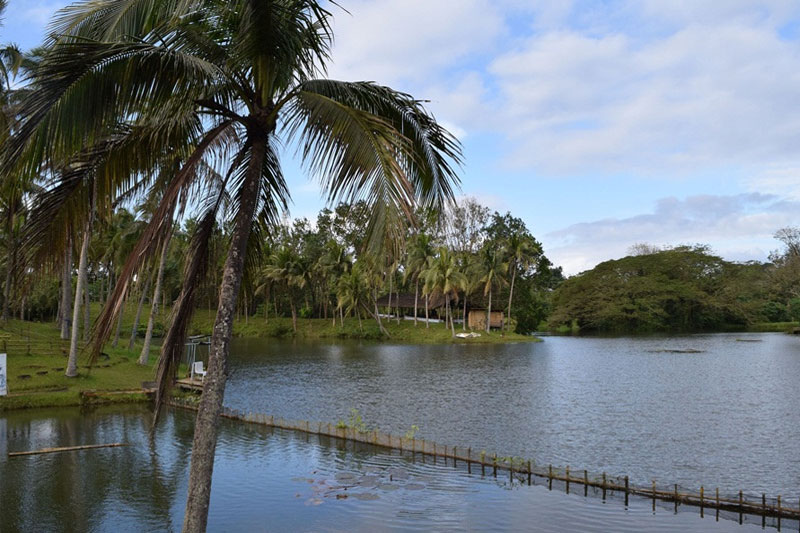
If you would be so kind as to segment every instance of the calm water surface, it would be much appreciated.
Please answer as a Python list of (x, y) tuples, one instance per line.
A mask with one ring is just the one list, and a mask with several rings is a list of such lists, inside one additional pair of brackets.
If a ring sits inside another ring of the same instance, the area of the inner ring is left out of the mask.
[[(753, 524), (716, 519), (709, 512), (704, 519), (692, 508), (676, 512), (669, 505), (652, 510), (649, 500), (632, 499), (627, 509), (618, 497), (607, 500), (549, 490), (542, 486), (529, 487), (500, 478), (483, 477), (441, 463), (434, 465), (377, 449), (226, 421), (222, 421), (215, 467), (208, 531), (484, 531), (688, 531), (760, 531), (760, 518)], [(194, 414), (170, 410), (151, 441), (148, 437), (149, 413), (141, 407), (83, 412), (73, 409), (0, 413), (0, 531), (92, 531), (131, 532), (180, 530), (185, 502)], [(129, 442), (129, 447), (12, 458), (6, 452), (43, 447), (116, 442)], [(785, 530), (797, 530), (797, 524), (784, 524)]]
[[(543, 343), (427, 346), (346, 343), (323, 345), (252, 339), (236, 340), (232, 348), (231, 374), (225, 400), (232, 407), (297, 419), (327, 422), (347, 418), (350, 408), (357, 408), (368, 425), (401, 435), (416, 424), (421, 438), (534, 459), (540, 462), (629, 476), (634, 483), (649, 484), (653, 478), (665, 483), (678, 483), (691, 489), (719, 487), (722, 493), (746, 492), (798, 498), (800, 489), (800, 337), (781, 334), (749, 334), (740, 333), (668, 337), (618, 338), (547, 337)], [(696, 350), (700, 353), (676, 353), (668, 350)]]

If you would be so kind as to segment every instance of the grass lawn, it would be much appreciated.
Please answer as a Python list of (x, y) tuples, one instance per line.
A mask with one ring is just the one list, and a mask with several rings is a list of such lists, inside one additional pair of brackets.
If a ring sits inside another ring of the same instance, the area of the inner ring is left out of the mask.
[[(86, 355), (79, 357), (79, 375), (75, 379), (64, 376), (69, 349), (69, 341), (61, 340), (54, 324), (10, 320), (4, 326), (0, 326), (0, 351), (8, 354), (8, 397), (0, 397), (0, 410), (15, 408), (72, 405), (80, 405), (82, 401), (80, 393), (84, 391), (133, 391), (142, 389), (142, 381), (153, 381), (153, 366), (140, 366), (136, 363), (142, 345), (138, 342), (134, 350), (106, 348), (105, 353), (91, 370), (86, 366)], [(127, 402), (147, 399), (143, 393), (133, 393), (104, 396), (103, 402)], [(151, 355), (151, 365), (155, 359), (155, 349)]]
[[(79, 375), (75, 379), (64, 376), (69, 348), (69, 341), (61, 339), (55, 324), (12, 320), (0, 326), (0, 352), (8, 354), (8, 397), (0, 397), (0, 410), (33, 407), (80, 405), (91, 402), (126, 402), (147, 400), (147, 396), (141, 392), (142, 382), (154, 380), (153, 365), (157, 356), (159, 339), (155, 339), (151, 348), (150, 365), (142, 366), (137, 364), (149, 309), (143, 310), (139, 326), (139, 335), (132, 350), (127, 349), (135, 314), (135, 306), (126, 306), (122, 324), (119, 347), (114, 349), (108, 344), (101, 358), (90, 370), (85, 353), (79, 357)], [(381, 340), (386, 342), (419, 344), (452, 343), (476, 344), (538, 341), (535, 337), (506, 332), (480, 332), (480, 337), (465, 339), (453, 338), (450, 330), (441, 323), (431, 323), (428, 329), (423, 322), (383, 320), (384, 326), (391, 336), (387, 339), (381, 332), (373, 319), (363, 319), (360, 327), (357, 318), (346, 318), (343, 327), (325, 319), (298, 319), (298, 332), (293, 333), (291, 319), (286, 317), (265, 319), (261, 317), (241, 318), (234, 323), (234, 336), (294, 338), (325, 341), (345, 339)], [(212, 330), (215, 313), (205, 308), (196, 311), (189, 334), (209, 334)], [(168, 314), (163, 311), (155, 322), (154, 332), (157, 336), (163, 333)], [(101, 397), (82, 397), (81, 392), (97, 391)], [(93, 319), (99, 312), (99, 305), (93, 304), (90, 312)]]
[[(521, 342), (534, 342), (541, 340), (532, 336), (522, 335), (511, 332), (492, 331), (488, 333), (480, 330), (480, 337), (464, 339), (452, 337), (451, 330), (442, 323), (431, 323), (427, 329), (423, 320), (415, 326), (412, 320), (397, 320), (382, 319), (382, 323), (389, 334), (388, 339), (381, 333), (374, 319), (362, 319), (361, 328), (357, 319), (353, 317), (345, 318), (343, 328), (338, 321), (333, 325), (332, 319), (298, 318), (296, 335), (293, 331), (291, 317), (270, 317), (267, 321), (261, 316), (246, 319), (240, 318), (234, 322), (234, 335), (242, 337), (269, 337), (329, 340), (348, 339), (380, 340), (394, 343), (427, 344), (457, 343), (462, 344), (479, 344)], [(191, 334), (206, 334), (212, 331), (214, 318), (214, 314), (205, 310), (198, 310), (192, 322)], [(463, 332), (459, 324), (456, 328), (456, 333)]]

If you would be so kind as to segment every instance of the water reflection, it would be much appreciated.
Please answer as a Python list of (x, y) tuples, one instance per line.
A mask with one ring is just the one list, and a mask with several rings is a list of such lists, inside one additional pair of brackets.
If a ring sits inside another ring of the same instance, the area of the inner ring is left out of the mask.
[[(423, 459), (332, 439), (272, 430), (223, 420), (220, 430), (209, 521), (209, 531), (459, 531), (468, 529), (486, 531), (526, 530), (553, 531), (749, 531), (757, 526), (701, 518), (694, 509), (675, 514), (667, 507), (653, 511), (648, 500), (633, 499), (627, 509), (619, 498), (604, 502), (598, 497), (562, 492), (490, 475), (468, 474), (464, 468)], [(0, 427), (5, 423), (9, 450), (31, 449), (36, 447), (126, 441), (130, 447), (0, 459), (0, 527), (1, 531), (175, 531), (181, 528), (194, 416), (184, 411), (168, 411), (152, 440), (148, 438), (149, 413), (140, 409), (102, 409), (88, 413), (71, 410), (2, 414)]]
[(225, 401), (234, 408), (263, 412), (288, 418), (333, 421), (346, 417), (351, 408), (358, 408), (367, 423), (399, 435), (415, 424), (420, 427), (422, 437), (460, 446), (471, 446), (599, 472), (630, 475), (633, 482), (648, 485), (652, 478), (693, 488), (719, 486), (724, 494), (744, 489), (758, 495), (795, 494), (800, 483), (800, 461), (796, 460), (800, 438), (800, 389), (795, 385), (800, 376), (800, 344), (796, 337), (780, 334), (735, 334), (618, 338), (577, 338), (549, 337), (539, 344), (421, 346), (345, 343), (325, 345), (255, 339), (238, 339), (233, 346), (232, 376)]

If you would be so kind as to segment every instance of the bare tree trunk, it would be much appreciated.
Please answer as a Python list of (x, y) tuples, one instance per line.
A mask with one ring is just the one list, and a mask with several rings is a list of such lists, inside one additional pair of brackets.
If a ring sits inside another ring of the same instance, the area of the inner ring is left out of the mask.
[(69, 239), (67, 246), (64, 269), (62, 276), (62, 306), (61, 329), (61, 339), (69, 339), (70, 330), (69, 325), (70, 324), (68, 311), (71, 306), (71, 295), (72, 289), (71, 285), (72, 257), (71, 239)]
[(419, 284), (419, 280), (418, 277), (415, 283), (415, 291), (414, 312), (414, 325), (416, 328), (417, 324), (417, 319), (418, 311), (417, 313), (418, 302)]
[(447, 304), (450, 315), (450, 322), (452, 337), (455, 338), (455, 333), (453, 311), (452, 307), (450, 305), (449, 300), (447, 300)]
[(15, 244), (15, 240), (13, 228), (14, 222), (14, 208), (15, 202), (13, 198), (10, 198), (10, 211), (8, 215), (8, 222), (6, 227), (8, 234), (8, 242), (7, 246), (8, 254), (6, 258), (6, 276), (4, 288), (2, 312), (1, 320), (5, 323), (8, 319), (11, 293), (12, 274), (15, 266), (14, 261), (16, 255)]
[(425, 293), (425, 307), (426, 329), (429, 328), (429, 294)]
[(290, 295), (290, 308), (291, 310), (292, 322), (293, 331), (296, 335), (297, 331), (297, 316), (296, 309), (293, 298)]
[(509, 301), (508, 303), (507, 322), (510, 326), (511, 312), (511, 308), (514, 288), (514, 284), (516, 275), (516, 264), (512, 273), (512, 277), (510, 286)]
[(206, 531), (219, 416), (222, 410), (227, 374), (227, 360), (237, 299), (244, 271), (244, 262), (255, 209), (259, 195), (260, 175), (265, 155), (267, 137), (253, 136), (251, 148), (252, 154), (240, 195), (239, 209), (236, 216), (229, 250), (223, 270), (223, 278), (220, 287), (218, 308), (209, 351), (209, 367), (204, 380), (204, 387), (196, 419), (189, 478), (187, 503), (183, 527), (183, 533), (201, 533)]
[(115, 336), (113, 340), (112, 347), (116, 348), (118, 346), (123, 318), (125, 304), (127, 299), (123, 298), (120, 308), (120, 310), (116, 328)]
[(466, 331), (467, 319), (467, 295), (465, 290), (464, 301), (463, 310), (462, 331)]
[(165, 237), (165, 241), (162, 247), (161, 255), (156, 279), (156, 283), (151, 304), (151, 308), (141, 354), (138, 361), (140, 365), (148, 365), (150, 348), (155, 319), (158, 312), (159, 301), (161, 294), (163, 279), (164, 268), (166, 262), (168, 249), (172, 234), (171, 228), (169, 234)]
[(82, 295), (86, 278), (84, 274), (87, 267), (88, 248), (91, 230), (91, 220), (86, 221), (80, 255), (76, 289), (73, 309), (71, 329), (71, 339), (69, 357), (65, 375), (68, 377), (77, 377), (77, 372), (78, 339), (79, 331), (80, 315)]
[(89, 293), (88, 272), (88, 267), (87, 270), (84, 274), (84, 290), (83, 294), (84, 302), (84, 317), (83, 340), (84, 342), (88, 342), (91, 322), (90, 321), (90, 297)]
[(128, 350), (133, 350), (137, 334), (143, 306), (144, 302), (149, 291), (150, 283), (151, 281), (149, 272), (141, 274), (147, 276), (144, 282), (144, 286), (141, 292), (137, 309), (128, 346)]
[(388, 314), (391, 315), (392, 309), (392, 285), (393, 277), (390, 272), (389, 277), (389, 285), (388, 306)]
[(488, 333), (490, 330), (490, 319), (491, 315), (492, 299), (492, 291), (490, 286), (487, 311), (486, 324), (486, 332)]

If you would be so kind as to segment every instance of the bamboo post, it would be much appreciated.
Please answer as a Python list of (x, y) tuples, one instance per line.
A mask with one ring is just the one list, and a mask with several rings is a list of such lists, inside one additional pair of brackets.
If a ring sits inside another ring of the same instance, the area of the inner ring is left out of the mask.
[(653, 512), (655, 512), (656, 500), (656, 481), (654, 478), (652, 481), (652, 502)]
[(602, 499), (605, 500), (606, 498), (606, 487), (607, 479), (606, 472), (603, 472), (602, 477)]
[(454, 469), (457, 465), (457, 447), (454, 446), (453, 449), (453, 463)]
[(765, 493), (762, 493), (762, 529), (765, 528), (766, 522), (766, 498)]
[(531, 485), (532, 477), (531, 461), (529, 460), (528, 459), (527, 466), (527, 479), (529, 487)]
[(588, 472), (585, 468), (584, 473), (584, 496), (587, 497), (588, 495), (588, 485), (589, 487), (588, 478)]
[(701, 518), (705, 517), (704, 516), (704, 488), (702, 485), (700, 488), (700, 508)]
[(743, 519), (742, 511), (743, 503), (743, 494), (741, 489), (739, 492), (739, 523), (741, 526)]
[(485, 477), (485, 451), (481, 451), (480, 459), (481, 465), (481, 475)]
[(566, 486), (566, 493), (569, 494), (570, 481), (569, 470), (569, 465), (567, 465), (565, 470)]
[(467, 454), (467, 459), (468, 473), (471, 474), (471, 447), (468, 447)]
[(493, 476), (496, 477), (497, 475), (497, 455), (498, 454), (494, 453), (493, 458)]
[(14, 457), (34, 455), (72, 451), (116, 447), (128, 446), (128, 443), (113, 443), (109, 444), (83, 445), (40, 449), (38, 450), (18, 452), (8, 452), (8, 457)]
[(624, 479), (625, 481), (625, 506), (627, 507), (629, 504), (629, 477), (626, 475)]
[(412, 458), (415, 456), (416, 452), (416, 441), (415, 437), (412, 437)]

